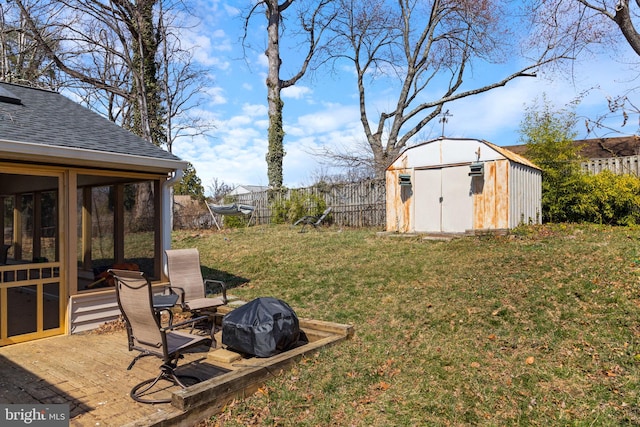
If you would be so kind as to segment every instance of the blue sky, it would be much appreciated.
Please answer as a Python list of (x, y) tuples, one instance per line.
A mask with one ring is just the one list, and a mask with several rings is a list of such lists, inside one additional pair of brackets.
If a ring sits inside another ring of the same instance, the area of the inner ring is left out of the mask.
[[(208, 1), (198, 9), (204, 22), (182, 37), (183, 43), (193, 46), (194, 60), (211, 70), (212, 84), (206, 91), (206, 102), (200, 108), (199, 115), (214, 121), (216, 127), (208, 136), (176, 141), (173, 148), (175, 154), (194, 165), (208, 194), (214, 179), (232, 186), (241, 184), (267, 185), (266, 162), (268, 124), (265, 81), (267, 61), (264, 52), (250, 49), (244, 55), (240, 41), (243, 23), (238, 8), (222, 2)], [(498, 145), (519, 144), (519, 128), (526, 105), (530, 105), (544, 93), (556, 106), (562, 107), (585, 90), (593, 88), (577, 109), (578, 115), (594, 117), (607, 111), (606, 97), (617, 95), (636, 85), (633, 67), (634, 56), (621, 39), (621, 52), (615, 60), (606, 55), (575, 64), (572, 77), (568, 70), (553, 76), (518, 79), (496, 90), (457, 101), (446, 106), (451, 115), (445, 127), (445, 136), (485, 139)], [(359, 150), (365, 140), (358, 113), (357, 90), (352, 74), (346, 71), (342, 74), (319, 73), (306, 77), (294, 87), (283, 92), (285, 132), (284, 184), (289, 187), (309, 186), (319, 174), (332, 171), (324, 160), (316, 154), (323, 146), (339, 145), (346, 150)], [(442, 124), (434, 120), (420, 135), (420, 141), (441, 136)], [(264, 20), (261, 15), (254, 22), (250, 36), (259, 47), (264, 33)], [(300, 54), (292, 49), (283, 49), (283, 78), (290, 77), (290, 60)], [(388, 96), (382, 90), (371, 99), (383, 106), (390, 101)], [(488, 70), (475, 70), (474, 79), (487, 79)], [(627, 134), (636, 133), (637, 121), (622, 129)], [(587, 137), (585, 126), (576, 128), (579, 138)]]

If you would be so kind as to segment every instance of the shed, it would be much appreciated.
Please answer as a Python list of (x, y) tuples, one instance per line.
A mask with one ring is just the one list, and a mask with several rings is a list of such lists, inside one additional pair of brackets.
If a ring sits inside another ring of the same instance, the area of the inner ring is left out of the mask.
[(116, 264), (124, 264), (145, 272), (157, 284), (167, 281), (163, 256), (171, 241), (171, 187), (182, 175), (187, 162), (133, 134), (57, 92), (0, 82), (0, 227), (3, 231), (3, 245), (0, 260), (0, 346), (56, 335), (79, 332), (93, 328), (119, 316), (114, 289), (105, 278), (105, 270)]
[(439, 138), (409, 147), (400, 154), (386, 170), (386, 231), (405, 233), (469, 233), (483, 231), (507, 230), (524, 223), (539, 223), (541, 219), (541, 170), (524, 157), (484, 140), (468, 139)]

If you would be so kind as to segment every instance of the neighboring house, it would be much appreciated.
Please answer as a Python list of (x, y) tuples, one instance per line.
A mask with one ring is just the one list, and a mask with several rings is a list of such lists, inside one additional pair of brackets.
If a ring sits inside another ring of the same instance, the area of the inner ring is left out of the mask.
[(539, 223), (541, 219), (541, 170), (522, 156), (483, 140), (440, 138), (409, 147), (386, 169), (386, 231), (405, 233), (464, 233), (481, 231), (510, 229), (522, 223)]
[(227, 195), (233, 196), (249, 194), (254, 193), (260, 193), (268, 190), (269, 186), (251, 185), (237, 185), (234, 189), (227, 193)]
[(0, 346), (60, 334), (71, 333), (93, 328), (119, 315), (114, 290), (104, 278), (106, 269), (114, 265), (141, 269), (155, 282), (166, 281), (163, 252), (171, 243), (171, 215), (170, 188), (186, 167), (186, 162), (125, 130), (110, 121), (55, 92), (4, 83), (0, 83), (0, 200), (3, 213), (0, 220), (3, 231), (3, 255), (0, 266)]
[[(640, 136), (627, 136), (607, 138), (594, 138), (574, 141), (574, 144), (580, 147), (580, 155), (587, 159), (606, 158), (617, 157), (634, 156), (640, 154)], [(525, 154), (527, 146), (523, 144), (503, 147), (518, 154), (523, 155)]]
[[(626, 136), (607, 138), (597, 138), (574, 141), (574, 144), (580, 148), (579, 153), (584, 159), (581, 165), (583, 171), (595, 174), (605, 170), (609, 170), (616, 174), (632, 174), (640, 176), (640, 137), (635, 135), (630, 136)], [(522, 155), (526, 155), (526, 145), (518, 145), (514, 146), (503, 147)]]

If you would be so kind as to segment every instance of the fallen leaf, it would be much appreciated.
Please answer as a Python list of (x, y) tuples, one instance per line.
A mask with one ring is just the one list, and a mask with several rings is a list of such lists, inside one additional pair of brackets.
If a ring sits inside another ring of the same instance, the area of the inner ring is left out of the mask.
[(497, 338), (498, 337), (494, 334), (490, 334), (487, 338), (490, 340), (495, 341)]
[(388, 382), (381, 381), (378, 385), (377, 389), (385, 391), (391, 387), (391, 384), (387, 383)]

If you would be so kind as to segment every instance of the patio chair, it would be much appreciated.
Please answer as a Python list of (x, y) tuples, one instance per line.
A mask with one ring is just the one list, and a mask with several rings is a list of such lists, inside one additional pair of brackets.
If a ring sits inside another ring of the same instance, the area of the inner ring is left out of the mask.
[(333, 208), (329, 207), (319, 216), (310, 216), (312, 215), (305, 216), (297, 220), (293, 225), (294, 227), (303, 224), (299, 232), (304, 232), (306, 226), (310, 224), (313, 228), (317, 228), (327, 216), (328, 216), (332, 209)]
[[(208, 316), (211, 324), (212, 347), (216, 347), (215, 334), (215, 315), (218, 306), (227, 305), (226, 284), (222, 281), (202, 278), (199, 253), (195, 247), (187, 249), (170, 249), (166, 250), (168, 272), (171, 289), (180, 295), (180, 305), (183, 310), (192, 313), (193, 317)], [(215, 288), (219, 289), (219, 296), (212, 297)]]
[(201, 320), (196, 318), (164, 327), (160, 325), (160, 316), (153, 306), (153, 298), (151, 284), (142, 271), (118, 270), (110, 269), (109, 272), (115, 280), (117, 301), (125, 321), (128, 338), (129, 351), (135, 350), (140, 352), (128, 366), (126, 370), (131, 370), (136, 362), (142, 357), (155, 356), (161, 359), (160, 373), (155, 377), (144, 381), (134, 386), (130, 393), (130, 397), (139, 403), (170, 403), (171, 398), (154, 398), (152, 388), (161, 380), (167, 381), (183, 388), (187, 386), (184, 382), (193, 383), (201, 382), (199, 378), (193, 376), (176, 374), (177, 364), (183, 353), (198, 346), (207, 346), (207, 351), (211, 343), (211, 337), (173, 330)]

